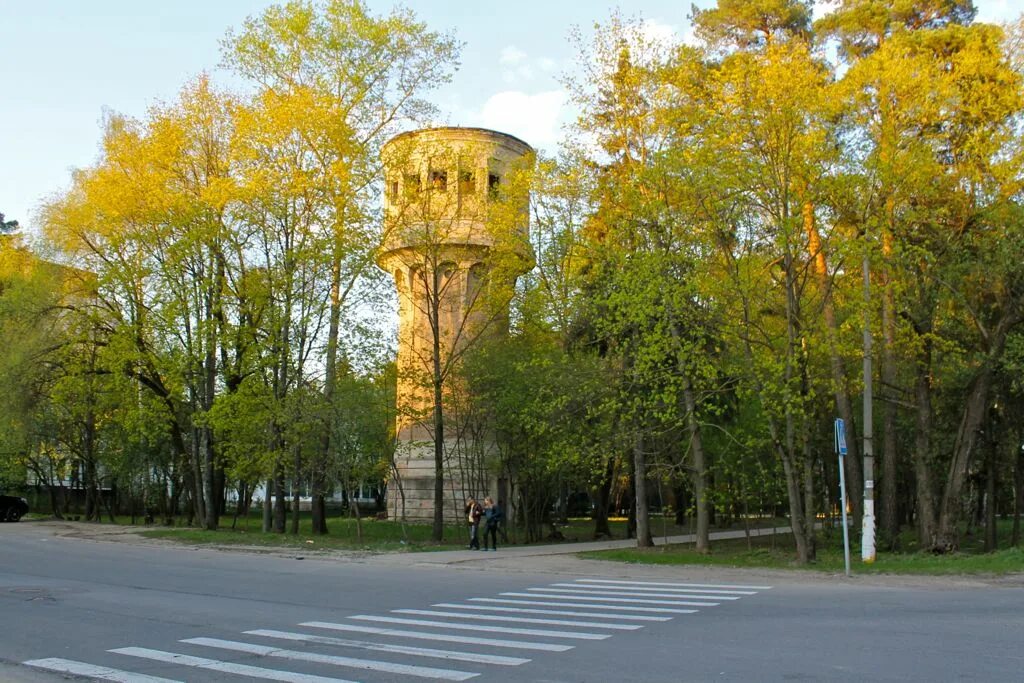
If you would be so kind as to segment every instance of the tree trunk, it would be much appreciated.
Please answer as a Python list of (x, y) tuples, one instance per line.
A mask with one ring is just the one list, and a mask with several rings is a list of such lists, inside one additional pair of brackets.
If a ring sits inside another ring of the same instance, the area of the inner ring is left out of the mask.
[(810, 552), (804, 527), (803, 509), (801, 502), (801, 494), (796, 472), (790, 457), (780, 445), (776, 443), (776, 448), (782, 461), (788, 495), (791, 526), (796, 548), (798, 564), (807, 564), (810, 560)]
[(1021, 536), (1021, 518), (1024, 511), (1024, 450), (1020, 446), (1020, 430), (1014, 430), (1010, 433), (1014, 436), (1010, 440), (1011, 454), (1014, 458), (1014, 488), (1015, 494), (1014, 515), (1011, 540), (1012, 547), (1019, 547)]
[[(895, 550), (898, 543), (900, 524), (897, 502), (897, 428), (896, 424), (897, 410), (895, 402), (891, 400), (884, 403), (883, 414), (883, 436), (881, 457), (880, 498), (880, 535), (889, 550)], [(895, 353), (895, 325), (892, 287), (887, 270), (883, 274), (882, 326), (883, 342), (880, 376), (883, 393), (890, 398), (897, 386), (897, 373)]]
[(985, 552), (994, 552), (997, 548), (996, 490), (998, 463), (997, 452), (998, 442), (990, 436), (987, 441), (988, 451), (986, 462), (986, 476), (984, 506), (985, 532), (984, 541)]
[(1011, 304), (990, 331), (986, 340), (987, 350), (982, 366), (971, 383), (953, 448), (953, 456), (949, 466), (940, 512), (937, 541), (933, 544), (933, 551), (942, 552), (957, 549), (957, 525), (960, 518), (963, 489), (982, 424), (987, 416), (990, 390), (994, 368), (1002, 357), (1008, 335), (1014, 327), (1023, 320), (1015, 304)]
[(203, 479), (203, 462), (201, 448), (200, 428), (192, 427), (191, 459), (191, 470), (192, 478), (191, 485), (192, 501), (193, 505), (191, 513), (194, 518), (200, 520), (204, 525), (206, 518)]
[(293, 477), (292, 515), (291, 522), (291, 533), (297, 536), (299, 532), (301, 488), (299, 484), (299, 476), (298, 474), (301, 470), (301, 450), (297, 445), (293, 449), (293, 463), (295, 475)]
[(271, 531), (272, 527), (272, 514), (273, 478), (268, 478), (265, 483), (265, 493), (262, 508), (262, 529), (263, 533), (267, 533)]
[(932, 420), (931, 391), (931, 342), (927, 337), (922, 340), (922, 348), (918, 355), (916, 371), (915, 390), (915, 401), (916, 409), (915, 432), (914, 463), (917, 494), (917, 527), (920, 547), (931, 547), (935, 540), (936, 522), (934, 485), (931, 469), (931, 442)]
[(636, 509), (636, 528), (637, 548), (651, 547), (654, 545), (650, 530), (646, 488), (647, 482), (647, 470), (644, 438), (641, 431), (635, 437), (633, 450), (635, 490), (634, 497)]
[(282, 534), (285, 533), (286, 523), (286, 513), (287, 501), (285, 487), (285, 479), (283, 469), (279, 461), (275, 468), (275, 479), (274, 483), (275, 495), (275, 502), (273, 520), (273, 532)]
[(686, 513), (689, 506), (688, 497), (688, 491), (683, 481), (679, 481), (673, 488), (673, 495), (675, 502), (675, 516), (674, 521), (677, 526), (684, 526), (686, 523)]
[(352, 511), (356, 520), (357, 532), (357, 541), (362, 544), (363, 540), (363, 530), (361, 514), (357, 498), (358, 497), (354, 496), (351, 498), (352, 506)]
[(200, 451), (202, 455), (204, 468), (203, 485), (205, 505), (205, 514), (204, 525), (207, 530), (217, 530), (219, 523), (219, 508), (215, 491), (215, 484), (214, 477), (215, 471), (213, 437), (212, 428), (205, 426), (200, 428)]
[(600, 484), (597, 488), (596, 502), (594, 513), (594, 520), (595, 524), (594, 539), (608, 538), (612, 537), (608, 519), (612, 485), (615, 471), (615, 458), (607, 458), (605, 471)]
[(706, 462), (700, 425), (696, 415), (696, 402), (692, 384), (689, 376), (684, 375), (683, 396), (685, 405), (687, 425), (690, 438), (690, 447), (693, 458), (693, 482), (696, 510), (696, 527), (695, 548), (698, 553), (705, 554), (710, 551), (709, 532), (709, 514), (706, 487)]
[(440, 351), (438, 341), (435, 334), (434, 359), (434, 399), (433, 416), (434, 438), (434, 513), (432, 531), (432, 539), (439, 543), (443, 540), (444, 524), (444, 424), (442, 401), (442, 388), (440, 380), (440, 362), (439, 355)]
[[(217, 319), (219, 300), (216, 286), (211, 286), (206, 294), (207, 328), (205, 343), (205, 355), (203, 363), (203, 382), (201, 404), (204, 414), (208, 414), (212, 408), (216, 391), (217, 365), (216, 355), (217, 349), (217, 331), (215, 323)], [(212, 426), (200, 427), (201, 439), (200, 449), (203, 460), (203, 486), (205, 505), (205, 528), (212, 531), (218, 529), (220, 512), (219, 497), (216, 492), (214, 438)], [(216, 269), (221, 276), (223, 265)]]
[(95, 454), (96, 429), (95, 424), (95, 415), (91, 406), (86, 411), (83, 433), (83, 454), (86, 501), (85, 518), (89, 521), (100, 521), (101, 515), (98, 485), (96, 481), (97, 476)]
[[(324, 387), (324, 396), (329, 415), (333, 414), (334, 397), (337, 380), (337, 356), (340, 321), (341, 297), (341, 246), (336, 238), (333, 247), (331, 270), (329, 325), (326, 349)], [(325, 472), (330, 461), (332, 449), (330, 424), (325, 424), (319, 456), (314, 461), (311, 474), (312, 494), (312, 506), (311, 513), (312, 533), (318, 535), (327, 534), (325, 499), (327, 484)]]
[(962, 496), (972, 455), (978, 439), (981, 424), (987, 411), (988, 393), (991, 382), (991, 370), (985, 366), (972, 382), (965, 404), (953, 449), (953, 456), (950, 463), (942, 499), (936, 539), (931, 548), (937, 552), (948, 552), (958, 549), (958, 531), (957, 526), (962, 516)]
[(814, 270), (822, 295), (823, 316), (826, 324), (827, 338), (833, 392), (837, 414), (844, 420), (847, 437), (847, 455), (844, 459), (854, 529), (860, 529), (863, 512), (863, 495), (864, 485), (857, 426), (848, 392), (845, 365), (838, 349), (839, 330), (834, 308), (831, 283), (829, 279), (827, 261), (822, 242), (814, 217), (814, 210), (812, 202), (804, 202), (803, 207), (803, 222), (808, 241), (808, 252), (814, 263)]
[(803, 440), (804, 490), (803, 498), (804, 518), (803, 526), (807, 539), (807, 553), (809, 561), (816, 559), (816, 538), (815, 534), (816, 518), (816, 512), (814, 504), (814, 461), (809, 436), (805, 427)]

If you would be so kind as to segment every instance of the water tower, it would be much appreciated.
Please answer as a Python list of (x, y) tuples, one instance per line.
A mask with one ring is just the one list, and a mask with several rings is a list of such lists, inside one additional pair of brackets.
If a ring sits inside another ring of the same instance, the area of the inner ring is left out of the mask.
[[(528, 198), (524, 191), (510, 201), (514, 176), (533, 160), (533, 148), (513, 136), (480, 128), (444, 127), (405, 132), (389, 140), (382, 150), (385, 178), (385, 234), (377, 263), (395, 279), (399, 303), (396, 470), (388, 485), (388, 516), (423, 521), (433, 519), (437, 465), (435, 404), (443, 405), (442, 476), (446, 519), (460, 518), (466, 495), (504, 495), (495, 473), (487, 465), (494, 441), (481, 433), (466, 433), (466, 399), (454, 371), (465, 351), (485, 335), (507, 334), (507, 303), (495, 310), (493, 298), (487, 298), (497, 276), (506, 286), (533, 264), (528, 239)], [(503, 269), (493, 269), (494, 260), (499, 250), (505, 255)], [(512, 268), (507, 267), (509, 253), (517, 255)], [(436, 378), (444, 377), (440, 393)]]

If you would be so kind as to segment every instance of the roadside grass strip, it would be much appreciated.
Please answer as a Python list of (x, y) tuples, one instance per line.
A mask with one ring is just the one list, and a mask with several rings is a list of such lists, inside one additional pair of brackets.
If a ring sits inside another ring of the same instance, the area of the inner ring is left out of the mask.
[(179, 641), (188, 644), (221, 649), (260, 656), (307, 662), (411, 676), (423, 678), (454, 681), (463, 681), (476, 677), (479, 673), (378, 661), (276, 648), (267, 646), (212, 638), (198, 637)]
[(206, 670), (238, 675), (258, 679), (280, 681), (287, 683), (356, 683), (349, 680), (270, 669), (232, 662), (228, 662), (139, 647), (127, 647), (109, 650), (109, 652)]
[(421, 616), (446, 617), (451, 618), (468, 619), (480, 621), (493, 621), (509, 623), (521, 623), (560, 626), (569, 626), (589, 628), (597, 628), (613, 630), (626, 630), (630, 631), (640, 629), (643, 625), (629, 624), (615, 624), (567, 620), (518, 617), (474, 614), (461, 614), (456, 612), (410, 609), (395, 609), (391, 613)]
[(437, 633), (373, 627), (369, 626), (314, 621), (298, 624), (304, 627), (317, 628), (340, 631), (364, 633), (435, 641), (450, 642), (516, 649), (536, 650), (554, 652), (562, 652), (573, 649), (572, 645), (510, 640), (442, 634)]
[(345, 647), (431, 658), (508, 666), (516, 666), (530, 662), (530, 659), (513, 657), (408, 646), (378, 643), (299, 633), (265, 629), (244, 631), (244, 634), (293, 641)]
[(669, 582), (645, 582), (623, 580), (603, 579), (576, 579), (577, 583), (609, 584), (635, 586), (673, 587), (680, 588), (732, 589), (756, 591), (771, 590), (771, 586), (736, 585), (704, 584)]
[[(544, 596), (534, 594), (503, 593), (502, 595), (516, 595), (528, 598), (533, 598), (532, 600), (503, 598), (469, 598), (470, 601), (479, 602), (521, 605), (568, 607), (588, 609), (600, 609), (614, 611), (646, 612), (657, 613), (690, 614), (699, 611), (694, 609), (683, 609), (660, 607), (630, 607), (602, 604), (581, 604), (574, 602), (559, 602), (538, 600)], [(545, 596), (556, 600), (566, 596)], [(700, 604), (690, 603), (699, 606), (709, 606), (704, 603)]]
[(59, 658), (47, 658), (23, 662), (27, 666), (57, 672), (63, 674), (89, 678), (95, 680), (113, 681), (123, 683), (185, 683), (178, 680), (136, 673)]
[(479, 632), (486, 632), (544, 637), (590, 640), (603, 640), (609, 638), (611, 634), (602, 634), (583, 632), (537, 629), (516, 628), (496, 626), (471, 624), (462, 624), (429, 620), (407, 619), (403, 618), (371, 615), (355, 615), (348, 618), (355, 620), (395, 624), (409, 626), (418, 626), (435, 627), (456, 630), (467, 630)]
[(725, 600), (729, 601), (741, 599), (737, 596), (683, 595), (679, 595), (667, 593), (659, 593), (641, 592), (629, 590), (615, 589), (560, 588), (550, 587), (530, 588), (528, 590), (536, 592), (601, 596), (607, 595), (631, 597), (684, 599), (695, 600)]
[[(432, 607), (451, 609), (486, 611), (497, 611), (510, 613), (531, 614), (541, 614), (590, 618), (602, 618), (636, 621), (662, 622), (670, 621), (673, 617), (603, 613), (584, 612), (565, 610), (556, 610), (532, 608), (522, 608), (502, 606), (466, 605), (455, 603), (435, 603)], [(692, 613), (696, 610), (686, 610), (687, 613)], [(578, 608), (583, 607), (578, 605), (571, 605)]]
[(553, 594), (548, 592), (540, 593), (545, 589), (528, 589), (535, 592), (522, 593), (516, 592), (504, 592), (499, 595), (518, 598), (532, 598), (536, 599), (545, 598), (557, 600), (586, 601), (593, 603), (607, 602), (652, 605), (662, 605), (676, 607), (705, 607), (718, 606), (718, 602), (700, 602), (618, 597), (567, 595), (563, 594)]

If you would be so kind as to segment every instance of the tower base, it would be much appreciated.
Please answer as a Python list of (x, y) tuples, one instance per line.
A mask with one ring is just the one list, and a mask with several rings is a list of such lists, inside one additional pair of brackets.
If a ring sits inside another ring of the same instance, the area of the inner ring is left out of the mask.
[[(399, 442), (395, 458), (397, 477), (393, 471), (387, 487), (387, 509), (389, 519), (423, 523), (433, 521), (435, 505), (435, 472), (434, 445), (429, 442)], [(485, 496), (498, 497), (497, 481), (477, 467), (476, 476), (462, 471), (459, 467), (446, 462), (443, 499), (444, 519), (447, 524), (457, 524), (466, 522), (464, 511), (467, 498), (472, 495), (481, 505)], [(455, 452), (455, 443), (445, 450), (449, 453)]]

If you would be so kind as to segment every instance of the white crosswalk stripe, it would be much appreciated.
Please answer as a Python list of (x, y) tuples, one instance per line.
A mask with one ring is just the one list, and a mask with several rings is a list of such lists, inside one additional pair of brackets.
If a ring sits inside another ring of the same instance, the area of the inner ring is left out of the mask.
[(733, 589), (759, 591), (770, 590), (772, 586), (733, 585), (684, 583), (672, 582), (647, 582), (606, 579), (577, 579), (576, 583), (612, 584), (616, 584), (638, 586), (649, 586), (672, 587), (695, 588), (726, 589)]
[(430, 610), (406, 609), (395, 609), (391, 613), (424, 616), (447, 617), (483, 621), (495, 621), (511, 623), (520, 623), (598, 628), (613, 630), (639, 630), (643, 625), (629, 624), (615, 624), (566, 620), (472, 614), (468, 615), (455, 612), (450, 612)]
[(179, 641), (185, 643), (269, 657), (326, 664), (372, 671), (400, 674), (424, 678), (455, 681), (464, 681), (480, 675), (476, 673), (453, 670), (392, 663), (388, 662), (289, 650), (248, 643), (211, 638), (198, 637)]
[(632, 591), (644, 593), (666, 593), (672, 595), (685, 593), (682, 597), (698, 594), (709, 595), (717, 597), (724, 595), (744, 596), (757, 594), (757, 591), (748, 591), (721, 589), (673, 588), (665, 587), (630, 585), (585, 584), (575, 583), (555, 583), (550, 585), (556, 587), (584, 588), (592, 590), (617, 591)]
[(556, 644), (526, 641), (518, 641), (446, 634), (374, 627), (368, 626), (314, 621), (301, 623), (300, 626), (342, 631), (375, 634), (418, 639), (481, 645), (496, 647), (557, 652), (561, 652), (573, 649), (571, 645)]
[[(380, 641), (283, 630), (259, 629), (244, 631), (244, 635), (316, 646), (385, 653), (401, 657), (431, 659), (491, 666), (516, 667), (532, 662), (531, 658), (472, 651), (474, 647), (443, 649), (385, 642), (395, 638), (434, 641), (485, 648), (560, 653), (576, 647), (557, 640), (604, 641), (619, 632), (631, 632), (727, 604), (772, 588), (767, 586), (583, 578), (499, 593), (493, 597), (469, 597), (460, 602), (433, 603), (431, 609), (413, 608), (391, 609), (391, 615), (357, 614), (346, 617), (343, 622), (305, 621), (299, 627), (380, 637)], [(181, 645), (225, 651), (245, 656), (326, 667), (342, 667), (388, 676), (387, 680), (414, 678), (462, 682), (490, 673), (363, 658), (340, 654), (211, 637), (194, 637), (181, 640)], [(142, 647), (123, 647), (107, 651), (114, 654), (254, 679), (281, 681), (288, 683), (353, 683), (347, 679), (268, 667)], [(23, 662), (28, 667), (94, 680), (127, 683), (182, 683), (172, 679), (62, 658), (44, 658)]]
[[(630, 621), (640, 621), (661, 622), (670, 621), (673, 617), (603, 613), (584, 612), (564, 610), (558, 610), (531, 608), (522, 608), (492, 605), (466, 605), (454, 603), (436, 603), (431, 606), (449, 609), (473, 610), (480, 611), (495, 611), (525, 614), (541, 614), (579, 617), (616, 619)], [(685, 610), (686, 613), (692, 613), (696, 610)], [(572, 606), (581, 607), (576, 605)]]
[(488, 664), (514, 666), (529, 663), (530, 659), (478, 653), (463, 652), (419, 647), (377, 643), (324, 636), (264, 629), (245, 631), (245, 634), (271, 638), (385, 652), (432, 658)]
[(458, 630), (464, 630), (545, 637), (587, 640), (603, 640), (609, 638), (610, 634), (601, 634), (585, 632), (575, 632), (555, 630), (519, 628), (446, 622), (371, 615), (356, 615), (348, 617), (354, 620), (415, 626), (437, 627)]
[(523, 593), (515, 592), (504, 592), (499, 595), (513, 597), (546, 598), (565, 600), (624, 603), (637, 604), (649, 604), (694, 607), (701, 607), (718, 606), (718, 602), (701, 602), (654, 599), (594, 596), (588, 596), (542, 593), (543, 589), (529, 589), (536, 592)]
[(537, 592), (602, 596), (606, 595), (651, 598), (655, 597), (696, 600), (717, 600), (730, 601), (739, 600), (740, 596), (702, 595), (679, 595), (667, 593), (653, 593), (611, 589), (563, 588), (543, 587), (545, 588), (529, 588), (530, 591)]
[(356, 683), (349, 680), (270, 669), (232, 662), (228, 662), (139, 647), (128, 647), (109, 650), (109, 652), (197, 668), (267, 680), (281, 681), (287, 683)]
[[(528, 598), (535, 598), (531, 600), (504, 598), (468, 598), (472, 602), (495, 603), (521, 605), (550, 606), (602, 609), (616, 611), (644, 612), (661, 613), (690, 614), (698, 611), (693, 609), (688, 609), (645, 607), (633, 606), (629, 607), (603, 604), (582, 604), (574, 602), (556, 602), (549, 600), (545, 601), (538, 599), (546, 596), (530, 594), (521, 594), (504, 593), (500, 595), (518, 595)], [(553, 598), (553, 596), (546, 597)]]
[(87, 677), (96, 680), (113, 681), (121, 683), (183, 683), (183, 681), (136, 673), (59, 658), (46, 658), (24, 662), (25, 666), (53, 671), (64, 674)]

